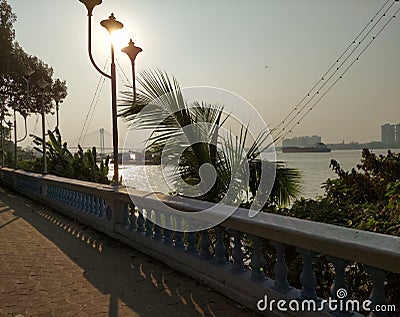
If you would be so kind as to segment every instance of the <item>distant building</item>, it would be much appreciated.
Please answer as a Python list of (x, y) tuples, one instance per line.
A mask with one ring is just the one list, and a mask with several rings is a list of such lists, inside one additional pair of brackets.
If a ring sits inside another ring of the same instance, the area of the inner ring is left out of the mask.
[(321, 137), (317, 135), (314, 135), (310, 136), (306, 136), (296, 137), (289, 139), (284, 139), (282, 142), (282, 146), (285, 147), (301, 146), (302, 147), (311, 147), (317, 145), (315, 144), (321, 143)]
[(381, 142), (387, 145), (391, 145), (400, 142), (400, 123), (396, 124), (391, 124), (387, 123), (381, 126)]

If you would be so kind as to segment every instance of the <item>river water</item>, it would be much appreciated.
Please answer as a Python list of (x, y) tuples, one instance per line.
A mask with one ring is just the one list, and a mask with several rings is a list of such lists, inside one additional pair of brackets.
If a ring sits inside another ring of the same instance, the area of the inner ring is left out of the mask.
[[(336, 159), (344, 170), (349, 170), (357, 165), (360, 162), (362, 150), (336, 150), (329, 153), (287, 153), (277, 152), (277, 160), (285, 162), (286, 166), (296, 168), (300, 170), (302, 177), (302, 191), (300, 196), (308, 198), (314, 198), (319, 195), (323, 195), (324, 191), (321, 187), (323, 182), (330, 178), (336, 178), (336, 175), (329, 167), (331, 159)], [(143, 165), (120, 165), (120, 172), (124, 184), (141, 190), (150, 191), (156, 191), (166, 193), (170, 192), (172, 189), (164, 179), (161, 166), (153, 165), (141, 166)], [(373, 150), (373, 153), (380, 154), (386, 154), (388, 150)], [(113, 173), (112, 164), (110, 164), (109, 176), (112, 177)], [(398, 152), (398, 149), (393, 151)]]

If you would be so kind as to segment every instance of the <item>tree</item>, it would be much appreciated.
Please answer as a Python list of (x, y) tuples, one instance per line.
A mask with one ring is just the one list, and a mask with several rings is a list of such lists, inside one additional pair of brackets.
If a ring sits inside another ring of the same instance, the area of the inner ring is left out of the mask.
[[(67, 89), (66, 82), (58, 79), (53, 80), (53, 69), (37, 57), (27, 54), (15, 39), (15, 32), (13, 25), (16, 20), (16, 16), (13, 12), (11, 7), (6, 0), (0, 0), (0, 129), (4, 129), (3, 125), (5, 118), (15, 112), (19, 112), (24, 118), (33, 113), (40, 113), (42, 110), (42, 92), (44, 103), (44, 113), (50, 113), (54, 107), (53, 98), (64, 99), (67, 95)], [(42, 79), (47, 82), (48, 86), (43, 91), (38, 87), (37, 82)], [(27, 77), (26, 71), (30, 69), (35, 72), (29, 77)], [(28, 79), (30, 88), (28, 93)]]
[[(200, 102), (190, 104), (185, 101), (176, 78), (171, 78), (163, 71), (144, 71), (138, 81), (143, 88), (139, 91), (135, 103), (131, 92), (125, 92), (122, 104), (125, 108), (120, 112), (121, 116), (135, 128), (153, 130), (147, 150), (152, 153), (162, 148), (165, 156), (180, 163), (176, 167), (177, 172), (171, 179), (176, 185), (178, 195), (185, 196), (186, 184), (200, 186), (200, 193), (193, 193), (200, 199), (215, 202), (228, 199), (224, 202), (248, 207), (254, 202), (258, 188), (263, 185), (260, 182), (262, 175), (260, 171), (267, 171), (272, 168), (277, 168), (277, 176), (268, 204), (273, 205), (288, 203), (289, 199), (295, 197), (299, 192), (299, 174), (297, 170), (286, 168), (280, 163), (262, 161), (260, 154), (265, 149), (266, 131), (260, 134), (246, 153), (245, 148), (248, 141), (248, 127), (242, 126), (239, 137), (226, 136), (220, 132), (220, 126), (226, 123), (227, 118), (224, 114), (222, 106), (215, 106)], [(215, 181), (209, 189), (206, 184), (202, 187), (201, 168), (210, 164), (217, 171)]]
[(6, 0), (1, 0), (0, 3), (0, 59), (0, 73), (2, 76), (11, 72), (14, 58), (13, 54), (15, 46), (14, 40), (15, 38), (15, 32), (13, 28), (13, 24), (16, 20), (16, 15), (12, 11), (11, 7)]

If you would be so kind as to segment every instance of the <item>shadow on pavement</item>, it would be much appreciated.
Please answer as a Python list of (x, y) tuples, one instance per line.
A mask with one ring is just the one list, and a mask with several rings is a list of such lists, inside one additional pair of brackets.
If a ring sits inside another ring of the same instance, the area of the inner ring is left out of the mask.
[[(11, 212), (15, 218), (0, 225), (0, 228), (6, 227), (23, 219), (59, 248), (65, 255), (81, 268), (84, 277), (103, 294), (109, 295), (108, 302), (108, 312), (102, 316), (233, 316), (257, 316), (259, 315), (242, 307), (198, 282), (179, 273), (159, 262), (92, 229), (26, 198), (21, 197), (7, 189), (0, 188), (0, 215), (5, 212)], [(74, 304), (84, 305), (86, 300), (77, 298)], [(58, 266), (63, 267), (64, 263), (57, 263)]]

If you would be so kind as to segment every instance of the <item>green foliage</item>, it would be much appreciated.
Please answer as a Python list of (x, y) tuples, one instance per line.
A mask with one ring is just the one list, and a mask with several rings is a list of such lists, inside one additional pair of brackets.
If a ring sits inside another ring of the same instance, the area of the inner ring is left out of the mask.
[[(187, 184), (201, 186), (200, 167), (205, 166), (211, 166), (217, 171), (216, 178), (211, 187), (192, 194), (199, 199), (216, 202), (225, 199), (224, 203), (231, 203), (247, 207), (255, 201), (257, 189), (264, 192), (268, 190), (264, 182), (260, 186), (261, 178), (261, 171), (276, 169), (277, 175), (270, 198), (270, 204), (286, 204), (300, 192), (299, 171), (287, 168), (282, 163), (268, 162), (261, 159), (260, 153), (269, 146), (266, 130), (262, 132), (254, 141), (249, 150), (245, 152), (245, 147), (248, 140), (248, 127), (242, 126), (240, 130), (240, 135), (236, 138), (231, 135), (226, 136), (220, 129), (226, 122), (229, 116), (224, 114), (223, 106), (208, 104), (197, 101), (189, 103), (185, 100), (177, 80), (161, 70), (142, 72), (138, 80), (142, 88), (138, 94), (135, 103), (131, 91), (125, 92), (122, 106), (126, 106), (119, 114), (136, 129), (146, 129), (152, 131), (146, 151), (152, 153), (159, 153), (162, 148), (164, 156), (179, 162), (176, 167), (176, 173), (171, 177), (171, 181), (175, 182), (178, 195), (184, 196), (185, 192), (181, 188), (188, 190)], [(250, 179), (245, 185), (243, 179)], [(183, 178), (185, 185), (181, 182)]]
[[(294, 202), (291, 208), (281, 208), (269, 209), (269, 211), (288, 216), (363, 230), (398, 236), (400, 235), (400, 153), (395, 153), (388, 151), (387, 155), (376, 155), (367, 149), (363, 149), (361, 163), (350, 171), (344, 171), (336, 160), (331, 160), (331, 166), (339, 178), (329, 179), (324, 183), (325, 195), (317, 199), (308, 199), (302, 198)], [(349, 289), (353, 297), (362, 300), (368, 297), (372, 287), (371, 278), (360, 263), (351, 263), (346, 269), (345, 273)], [(318, 295), (322, 297), (329, 297), (329, 287), (334, 279), (334, 272), (325, 256), (317, 256), (314, 260), (314, 268), (318, 272), (317, 279), (320, 286), (317, 290)], [(387, 278), (386, 293), (390, 303), (394, 303), (400, 307), (400, 274), (390, 273)], [(301, 270), (297, 258), (291, 258), (290, 251), (287, 260), (289, 271), (289, 280), (292, 285), (297, 285)], [(273, 266), (273, 261), (267, 265)]]
[(389, 150), (387, 156), (381, 155), (377, 156), (367, 149), (363, 149), (361, 163), (350, 171), (344, 171), (336, 160), (331, 160), (331, 166), (337, 175), (338, 179), (329, 179), (324, 183), (325, 196), (316, 200), (303, 198), (295, 202), (290, 210), (283, 210), (279, 212), (290, 216), (364, 230), (399, 236), (400, 232), (400, 153), (393, 153)]
[[(60, 131), (56, 128), (54, 132), (48, 131), (49, 140), (47, 141), (46, 146), (48, 169), (48, 173), (59, 176), (105, 184), (110, 184), (108, 177), (108, 173), (109, 155), (105, 160), (101, 160), (99, 165), (97, 162), (97, 153), (95, 147), (84, 152), (80, 145), (77, 152), (73, 154), (67, 149), (67, 142), (62, 142)], [(20, 165), (23, 169), (36, 172), (42, 172), (43, 166), (43, 159), (41, 158), (30, 161), (21, 162)], [(42, 138), (35, 136), (33, 141), (36, 146), (34, 149), (42, 154)]]

